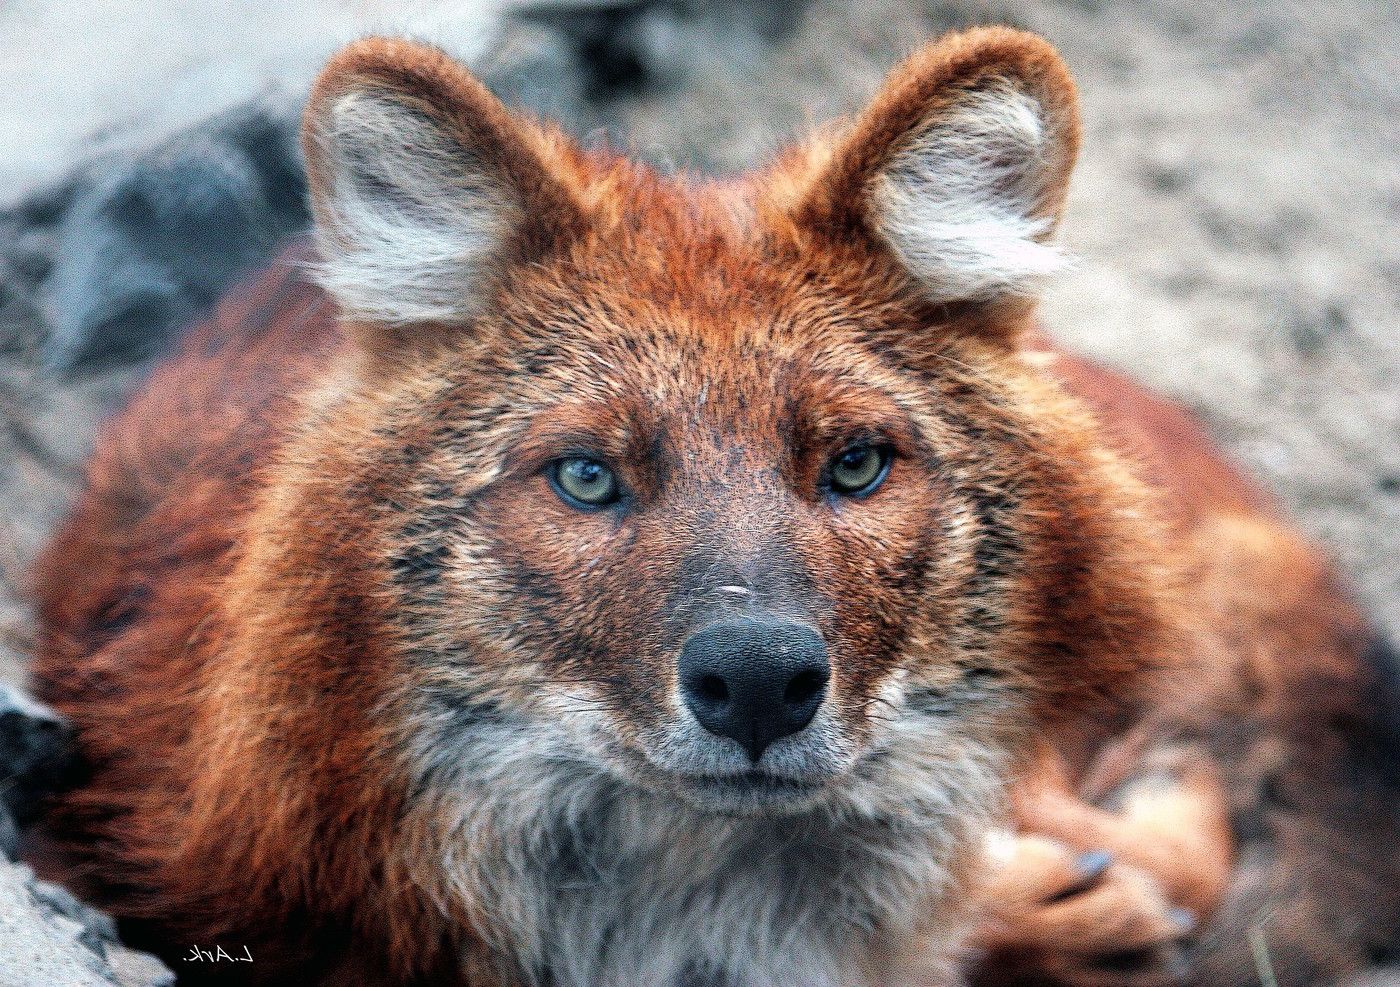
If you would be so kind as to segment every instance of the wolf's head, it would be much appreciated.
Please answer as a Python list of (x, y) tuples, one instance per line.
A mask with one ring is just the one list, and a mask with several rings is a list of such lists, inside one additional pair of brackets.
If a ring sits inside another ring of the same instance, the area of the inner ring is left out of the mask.
[(355, 366), (321, 397), (302, 454), (316, 458), (286, 510), (342, 518), (335, 543), (353, 562), (356, 606), (375, 613), (387, 716), (400, 725), (427, 785), (447, 782), (490, 725), (514, 763), (566, 762), (709, 813), (760, 816), (842, 811), (898, 817), (911, 805), (957, 813), (956, 765), (1002, 766), (1035, 726), (1123, 684), (1156, 649), (1156, 562), (1139, 541), (1138, 490), (1080, 413), (1018, 351), (1039, 282), (1061, 262), (1052, 241), (1079, 137), (1073, 86), (1059, 58), (1039, 38), (990, 28), (948, 37), (899, 66), (866, 111), (747, 177), (720, 182), (665, 178), (609, 153), (584, 152), (559, 133), (508, 111), (464, 70), (434, 50), (402, 41), (363, 40), (335, 58), (312, 94), (304, 134), (326, 283), (357, 341)]

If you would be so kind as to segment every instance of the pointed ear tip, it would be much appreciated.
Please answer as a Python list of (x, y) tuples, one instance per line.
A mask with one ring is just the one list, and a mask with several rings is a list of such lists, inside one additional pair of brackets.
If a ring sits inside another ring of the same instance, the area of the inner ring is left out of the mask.
[(384, 36), (368, 36), (351, 42), (332, 55), (317, 77), (306, 105), (304, 120), (308, 123), (322, 114), (337, 96), (354, 89), (373, 86), (423, 95), (431, 100), (450, 94), (458, 102), (471, 97), (479, 98), (488, 92), (467, 67), (434, 45), (407, 38)]
[(503, 109), (494, 95), (459, 61), (431, 44), (406, 38), (381, 36), (369, 36), (353, 41), (335, 53), (319, 73), (302, 113), (301, 138), (309, 170), (315, 173), (321, 149), (321, 138), (331, 113), (344, 96), (368, 89), (402, 96), (403, 100), (460, 116), (464, 110), (469, 118), (498, 118)]
[(1053, 44), (1043, 36), (1027, 30), (1001, 25), (986, 25), (951, 32), (924, 45), (919, 55), (938, 53), (942, 59), (965, 63), (970, 67), (980, 64), (1002, 64), (1032, 67), (1048, 65), (1063, 67), (1063, 59)]
[(392, 78), (425, 62), (445, 57), (440, 51), (426, 44), (402, 38), (382, 36), (367, 36), (352, 41), (332, 54), (318, 76), (316, 82), (316, 90), (333, 90), (359, 79)]
[(1005, 26), (981, 26), (947, 34), (924, 45), (906, 63), (906, 70), (915, 75), (935, 75), (944, 83), (989, 74), (1002, 74), (1020, 79), (1073, 108), (1077, 100), (1076, 88), (1071, 74), (1063, 58), (1053, 44), (1042, 36), (1026, 30)]

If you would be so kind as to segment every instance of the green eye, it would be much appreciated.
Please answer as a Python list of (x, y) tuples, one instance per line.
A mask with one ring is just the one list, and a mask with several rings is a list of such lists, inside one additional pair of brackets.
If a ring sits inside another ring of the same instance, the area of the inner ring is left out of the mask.
[(615, 475), (611, 469), (598, 461), (585, 457), (572, 457), (554, 462), (548, 474), (554, 489), (570, 505), (590, 508), (606, 506), (617, 501), (620, 495), (619, 486)]
[(836, 493), (845, 496), (856, 496), (872, 492), (884, 479), (887, 474), (892, 457), (889, 448), (869, 445), (856, 445), (848, 448), (837, 455), (831, 464), (829, 472), (831, 489)]

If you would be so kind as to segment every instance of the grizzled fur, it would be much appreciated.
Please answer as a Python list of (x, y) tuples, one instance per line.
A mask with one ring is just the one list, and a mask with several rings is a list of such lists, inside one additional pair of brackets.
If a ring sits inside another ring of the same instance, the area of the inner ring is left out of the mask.
[[(107, 431), (91, 466), (88, 492), (38, 570), (46, 640), (35, 671), (47, 698), (73, 719), (93, 774), (55, 814), (58, 842), (103, 899), (165, 949), (214, 940), (249, 945), (259, 960), (245, 974), (271, 982), (616, 985), (840, 985), (952, 981), (975, 915), (981, 831), (1004, 813), (1003, 788), (1034, 751), (1093, 709), (1102, 732), (1119, 724), (1144, 677), (1208, 652), (1218, 669), (1252, 649), (1252, 624), (1221, 636), (1182, 581), (1232, 542), (1195, 538), (1207, 518), (1262, 510), (1206, 452), (1147, 439), (1145, 449), (1201, 459), (1221, 487), (1180, 489), (1168, 457), (1160, 501), (1119, 450), (1120, 415), (1026, 351), (1035, 282), (1046, 269), (1078, 136), (1072, 82), (1044, 41), (991, 28), (945, 38), (899, 68), (866, 112), (753, 175), (721, 184), (668, 178), (512, 114), (440, 52), (400, 41), (364, 40), (332, 60), (311, 98), (304, 133), (320, 256), (296, 255), (198, 329)], [(820, 631), (832, 660), (830, 692), (810, 727), (773, 745), (755, 769), (736, 745), (705, 733), (678, 698), (676, 654), (690, 632), (736, 609), (801, 619)], [(580, 512), (553, 493), (549, 464), (577, 454), (608, 462), (626, 491), (615, 507)], [(831, 457), (858, 441), (892, 449), (889, 479), (865, 498), (838, 499), (822, 484)], [(93, 874), (83, 856), (99, 844), (116, 864)], [(1183, 733), (1166, 715), (1152, 738)], [(302, 279), (311, 267), (336, 301)]]

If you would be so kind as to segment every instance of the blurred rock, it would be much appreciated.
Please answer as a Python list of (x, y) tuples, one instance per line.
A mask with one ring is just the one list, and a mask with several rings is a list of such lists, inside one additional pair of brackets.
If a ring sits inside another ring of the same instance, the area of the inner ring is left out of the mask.
[(758, 4), (743, 0), (623, 0), (619, 2), (586, 2), (582, 0), (538, 0), (520, 5), (515, 13), (522, 21), (543, 24), (557, 31), (563, 47), (572, 53), (577, 77), (589, 99), (603, 103), (641, 93), (674, 90), (727, 64), (752, 64), (762, 59), (782, 39), (797, 28), (809, 0), (777, 0)]
[(1332, 987), (1400, 987), (1400, 966), (1388, 966), (1377, 968), (1365, 974), (1336, 983)]
[(38, 880), (29, 867), (11, 862), (19, 849), (16, 819), (30, 819), (42, 794), (62, 783), (70, 767), (71, 733), (66, 723), (52, 711), (16, 689), (0, 683), (0, 984), (4, 987), (78, 987), (113, 985), (117, 987), (169, 987), (175, 976), (155, 958), (123, 948), (112, 918), (81, 902), (62, 887)]
[(18, 855), (19, 843), (18, 828), (9, 810), (0, 805), (0, 859), (14, 860)]
[(153, 956), (129, 950), (119, 944), (113, 922), (107, 917), (77, 901), (63, 889), (37, 879), (27, 866), (0, 861), (0, 978), (4, 987), (168, 987), (175, 983), (175, 975)]
[(304, 173), (295, 139), (295, 113), (278, 113), (285, 103), (260, 100), (227, 113), (131, 157), (115, 156), (91, 163), (77, 182), (57, 227), (52, 266), (45, 285), (52, 326), (44, 347), (49, 363), (62, 369), (141, 358), (160, 348), (169, 335), (213, 303), (237, 276), (262, 264), (288, 236), (308, 226)]
[(71, 749), (72, 733), (67, 723), (54, 712), (13, 687), (0, 683), (0, 811), (6, 812), (14, 821), (22, 823), (32, 817), (38, 807), (38, 798), (62, 784), (71, 767), (72, 755)]

